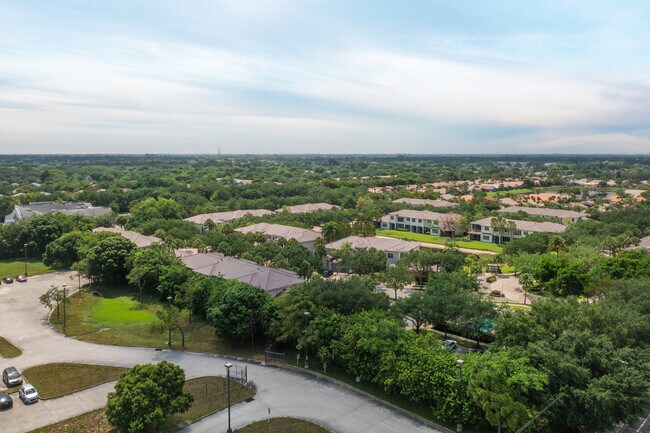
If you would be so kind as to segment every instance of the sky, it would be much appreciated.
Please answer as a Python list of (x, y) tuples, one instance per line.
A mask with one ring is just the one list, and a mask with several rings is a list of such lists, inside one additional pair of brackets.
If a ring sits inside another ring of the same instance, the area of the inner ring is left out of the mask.
[(650, 153), (650, 8), (644, 1), (594, 0), (399, 0), (184, 0), (96, 0), (0, 0), (0, 154), (45, 153), (391, 153), (461, 154), (548, 153)]

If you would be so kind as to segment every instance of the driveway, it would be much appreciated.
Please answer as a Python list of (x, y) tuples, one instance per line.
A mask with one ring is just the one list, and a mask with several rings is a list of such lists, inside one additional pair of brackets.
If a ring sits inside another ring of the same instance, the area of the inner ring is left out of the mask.
[(489, 283), (485, 280), (494, 274), (483, 274), (478, 277), (478, 280), (482, 288), (482, 292), (488, 294), (493, 290), (498, 290), (505, 296), (493, 298), (495, 302), (506, 302), (522, 304), (530, 304), (540, 298), (539, 296), (529, 293), (525, 293), (521, 287), (518, 276), (508, 275), (499, 275), (494, 283)]
[[(46, 310), (37, 299), (51, 284), (76, 286), (76, 280), (70, 280), (71, 273), (58, 273), (33, 277), (28, 282), (0, 286), (0, 334), (22, 349), (24, 354), (14, 359), (0, 359), (0, 368), (12, 365), (21, 370), (34, 366), (54, 362), (74, 362), (102, 364), (129, 367), (135, 364), (167, 360), (182, 365), (188, 378), (209, 375), (225, 375), (225, 364), (229, 359), (215, 355), (99, 345), (64, 337), (49, 327)], [(410, 432), (441, 432), (424, 423), (382, 405), (356, 392), (309, 375), (273, 367), (237, 361), (236, 364), (248, 367), (248, 376), (257, 386), (257, 394), (253, 402), (240, 404), (232, 408), (232, 428), (238, 428), (257, 420), (267, 419), (269, 408), (272, 416), (291, 416), (311, 420), (335, 432), (345, 433), (360, 432), (387, 433)], [(16, 398), (14, 409), (0, 413), (0, 433), (13, 433), (24, 432), (68, 418), (104, 406), (107, 394), (115, 384), (110, 383), (68, 396), (25, 406)], [(227, 420), (225, 410), (185, 428), (184, 432), (225, 431)]]

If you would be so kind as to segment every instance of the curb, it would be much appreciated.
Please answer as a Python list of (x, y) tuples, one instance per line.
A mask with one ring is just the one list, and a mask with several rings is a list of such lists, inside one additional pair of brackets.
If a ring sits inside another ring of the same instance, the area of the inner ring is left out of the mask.
[(272, 365), (266, 365), (268, 366), (275, 367), (310, 375), (327, 382), (357, 393), (375, 402), (400, 413), (403, 415), (446, 433), (455, 433), (454, 431), (421, 416), (386, 401), (346, 383), (339, 380), (314, 371), (303, 369), (286, 364)]

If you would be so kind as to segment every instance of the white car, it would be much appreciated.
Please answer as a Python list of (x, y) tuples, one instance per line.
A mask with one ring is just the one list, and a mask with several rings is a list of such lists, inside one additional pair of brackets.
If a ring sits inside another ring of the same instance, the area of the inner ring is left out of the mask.
[(32, 385), (26, 384), (20, 387), (19, 392), (19, 396), (22, 401), (26, 404), (38, 402), (39, 398), (37, 391)]
[(445, 348), (453, 350), (456, 349), (457, 345), (457, 342), (454, 340), (449, 339), (447, 340), (443, 340), (442, 348)]

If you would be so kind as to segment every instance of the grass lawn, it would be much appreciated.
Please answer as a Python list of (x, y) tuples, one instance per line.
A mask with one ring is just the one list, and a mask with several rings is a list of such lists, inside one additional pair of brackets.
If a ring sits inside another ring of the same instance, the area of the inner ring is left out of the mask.
[[(192, 394), (195, 400), (191, 409), (184, 413), (171, 416), (161, 427), (158, 431), (162, 433), (177, 431), (178, 424), (184, 421), (194, 421), (204, 416), (223, 409), (227, 406), (226, 379), (222, 377), (214, 377), (209, 376), (187, 380), (185, 386)], [(101, 408), (55, 424), (31, 431), (30, 433), (84, 433), (88, 432), (109, 433), (117, 433), (117, 430), (110, 426), (105, 415), (105, 409)], [(231, 385), (231, 403), (235, 404), (253, 396), (252, 391), (233, 381)]]
[(234, 431), (238, 433), (329, 433), (329, 430), (310, 422), (293, 418), (273, 418), (266, 421), (259, 421), (251, 424), (243, 428)]
[(13, 358), (21, 355), (22, 351), (8, 341), (4, 338), (0, 336), (0, 357), (7, 358)]
[[(528, 194), (536, 191), (535, 190), (535, 189), (526, 188), (522, 188), (520, 189), (516, 189), (501, 191), (498, 192), (499, 196), (505, 196), (523, 194)], [(497, 192), (496, 191), (492, 191), (487, 193), (488, 196), (496, 196)]]
[(53, 398), (65, 395), (90, 387), (98, 385), (118, 379), (122, 373), (129, 369), (118, 367), (85, 364), (65, 363), (53, 363), (30, 368), (24, 371), (22, 376), (38, 390), (40, 396), (44, 398)]
[[(67, 314), (67, 334), (81, 340), (104, 344), (160, 348), (167, 347), (167, 333), (157, 334), (150, 333), (150, 324), (156, 320), (155, 313), (164, 307), (156, 297), (145, 296), (144, 309), (140, 310), (137, 290), (126, 288), (113, 288), (109, 289), (99, 289), (104, 297), (95, 297), (86, 292), (76, 293), (69, 297), (66, 308)], [(263, 354), (265, 344), (260, 340), (253, 351), (249, 342), (241, 344), (221, 340), (214, 335), (214, 329), (203, 319), (194, 315), (192, 324), (189, 323), (188, 311), (184, 311), (181, 320), (181, 325), (185, 333), (185, 350), (251, 357), (256, 354)], [(62, 308), (57, 320), (57, 308), (51, 314), (51, 323), (62, 333)], [(182, 349), (180, 332), (174, 331), (172, 335), (173, 349)]]
[[(414, 233), (406, 231), (381, 229), (377, 229), (376, 234), (379, 236), (383, 236), (407, 240), (444, 245), (451, 241), (451, 238), (446, 238), (424, 234)], [(465, 238), (457, 238), (453, 240), (458, 248), (464, 248), (495, 252), (500, 253), (503, 251), (501, 246), (495, 244), (477, 241), (473, 241), (465, 240)]]
[[(15, 277), (16, 276), (25, 274), (25, 264), (24, 260), (0, 260), (0, 278), (3, 278), (7, 276)], [(57, 271), (42, 264), (44, 263), (37, 260), (28, 259), (27, 264), (27, 274), (31, 276), (55, 272)]]

